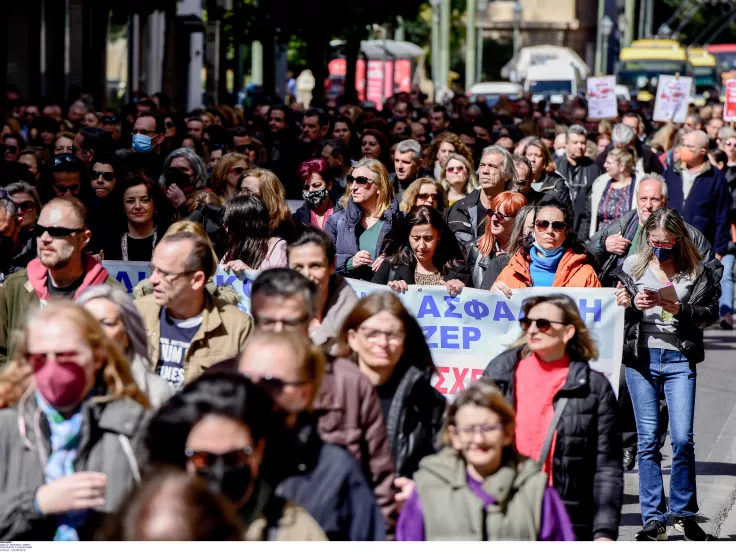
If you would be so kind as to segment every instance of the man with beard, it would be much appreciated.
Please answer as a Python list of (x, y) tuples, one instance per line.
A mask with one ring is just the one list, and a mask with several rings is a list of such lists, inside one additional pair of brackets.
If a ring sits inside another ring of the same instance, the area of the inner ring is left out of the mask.
[(71, 197), (61, 197), (50, 200), (42, 210), (35, 228), (37, 238), (38, 258), (30, 262), (26, 268), (11, 275), (0, 289), (0, 365), (4, 364), (12, 355), (14, 344), (12, 340), (14, 331), (21, 327), (26, 313), (35, 306), (43, 305), (52, 298), (75, 298), (89, 286), (105, 283), (119, 285), (115, 279), (84, 249), (91, 239), (91, 233), (86, 224), (86, 209), (80, 201)]
[(346, 142), (339, 138), (325, 140), (323, 143), (322, 157), (329, 164), (329, 175), (332, 179), (332, 191), (340, 194), (344, 193), (346, 186), (345, 178), (349, 172), (351, 164), (350, 150)]
[(268, 156), (269, 168), (274, 172), (285, 187), (288, 199), (301, 199), (301, 187), (296, 178), (296, 171), (298, 164), (298, 158), (297, 143), (294, 138), (292, 130), (293, 124), (293, 112), (287, 106), (281, 105), (271, 106), (268, 115), (268, 134), (264, 145)]

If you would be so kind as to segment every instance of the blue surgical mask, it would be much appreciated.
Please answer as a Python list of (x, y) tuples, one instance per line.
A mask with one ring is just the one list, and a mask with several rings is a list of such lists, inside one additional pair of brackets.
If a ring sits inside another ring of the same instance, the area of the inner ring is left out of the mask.
[(141, 134), (135, 134), (132, 139), (132, 144), (135, 151), (139, 153), (150, 153), (153, 149), (151, 137)]
[(659, 262), (663, 262), (669, 260), (674, 254), (675, 250), (674, 248), (670, 249), (666, 249), (659, 247), (654, 247), (653, 252), (654, 256), (658, 259)]
[(564, 249), (564, 244), (557, 247), (551, 250), (546, 250), (535, 240), (533, 245), (539, 253), (545, 257), (552, 257), (556, 255)]

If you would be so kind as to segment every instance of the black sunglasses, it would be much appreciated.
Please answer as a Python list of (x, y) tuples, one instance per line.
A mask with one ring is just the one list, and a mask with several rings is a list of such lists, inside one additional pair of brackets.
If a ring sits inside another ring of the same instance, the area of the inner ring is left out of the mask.
[(76, 233), (84, 232), (84, 229), (78, 229), (59, 227), (48, 227), (42, 226), (37, 224), (34, 228), (34, 233), (37, 238), (40, 238), (44, 233), (48, 233), (51, 238), (58, 239), (62, 239), (70, 236)]
[(170, 121), (169, 121), (165, 123), (165, 127), (171, 129), (169, 128), (174, 128), (174, 123)]
[(346, 176), (346, 183), (351, 186), (354, 182), (361, 186), (367, 186), (371, 183), (374, 183), (375, 181), (367, 177), (361, 176), (355, 177), (350, 174)]
[(8, 151), (13, 154), (17, 153), (18, 150), (17, 146), (11, 145), (2, 144), (1, 146), (0, 144), (0, 149), (3, 153), (6, 151)]
[(97, 180), (101, 177), (108, 182), (112, 182), (115, 178), (114, 172), (102, 171), (94, 171), (90, 174), (92, 175), (92, 180)]
[(526, 332), (530, 328), (532, 323), (534, 323), (539, 331), (543, 333), (547, 333), (551, 328), (552, 324), (566, 325), (566, 323), (557, 321), (551, 321), (547, 319), (542, 318), (536, 319), (531, 319), (527, 317), (521, 317), (519, 321), (522, 331)]
[(219, 454), (206, 451), (199, 451), (189, 448), (185, 449), (185, 455), (192, 463), (196, 469), (201, 470), (211, 468), (216, 463), (218, 459), (222, 459), (223, 463), (227, 466), (232, 467), (241, 467), (247, 464), (247, 460), (253, 453), (253, 448), (248, 446), (241, 449), (237, 449)]
[(69, 153), (59, 154), (54, 157), (54, 167), (67, 164), (76, 164), (76, 159), (74, 155)]
[(556, 221), (552, 222), (545, 220), (536, 220), (535, 223), (536, 228), (540, 231), (544, 231), (548, 229), (551, 223), (552, 229), (557, 232), (560, 232), (565, 230), (567, 226), (565, 222), (560, 221)]
[(101, 121), (103, 125), (116, 124), (118, 123), (118, 120), (116, 116), (104, 116)]
[[(35, 210), (36, 206), (35, 202), (31, 200), (27, 200), (17, 204), (18, 208), (18, 210), (22, 213), (31, 212), (29, 211)], [(2, 195), (0, 195), (0, 199), (3, 199)]]
[(237, 175), (242, 175), (247, 169), (243, 167), (233, 167), (229, 169), (230, 171)]
[(495, 217), (497, 221), (502, 222), (503, 222), (508, 219), (512, 219), (516, 217), (515, 216), (505, 215), (499, 212), (496, 212), (491, 209), (487, 209), (487, 215), (491, 220)]
[(251, 151), (257, 151), (257, 146), (254, 144), (243, 144), (245, 145), (240, 145), (235, 148), (235, 151), (239, 153), (245, 153), (246, 151), (250, 152)]

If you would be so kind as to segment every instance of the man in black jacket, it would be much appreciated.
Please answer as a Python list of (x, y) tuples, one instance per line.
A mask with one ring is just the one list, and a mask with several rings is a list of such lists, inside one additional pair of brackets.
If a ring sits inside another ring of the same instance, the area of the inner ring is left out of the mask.
[(484, 233), (486, 220), (486, 211), (491, 208), (491, 202), (495, 196), (507, 189), (509, 183), (516, 180), (516, 171), (511, 154), (502, 147), (493, 145), (484, 149), (478, 169), (478, 177), (480, 188), (452, 205), (446, 216), (448, 225), (462, 245), (467, 246)]
[(589, 235), (591, 215), (590, 195), (593, 182), (601, 173), (601, 168), (585, 155), (587, 140), (587, 134), (585, 128), (580, 125), (572, 125), (567, 132), (567, 139), (566, 154), (556, 162), (557, 170), (566, 180), (568, 186), (574, 214), (574, 225), (573, 230), (581, 241), (585, 241)]

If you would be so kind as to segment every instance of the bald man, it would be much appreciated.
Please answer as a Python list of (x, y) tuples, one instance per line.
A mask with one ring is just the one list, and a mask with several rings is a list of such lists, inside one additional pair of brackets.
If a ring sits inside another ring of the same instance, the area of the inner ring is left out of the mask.
[(664, 175), (669, 192), (668, 207), (676, 209), (686, 222), (698, 229), (713, 246), (716, 255), (719, 259), (726, 254), (730, 241), (730, 230), (729, 209), (731, 198), (725, 175), (708, 161), (707, 154), (709, 139), (706, 133), (701, 130), (693, 130), (684, 136), (680, 156), (680, 162), (669, 166)]

